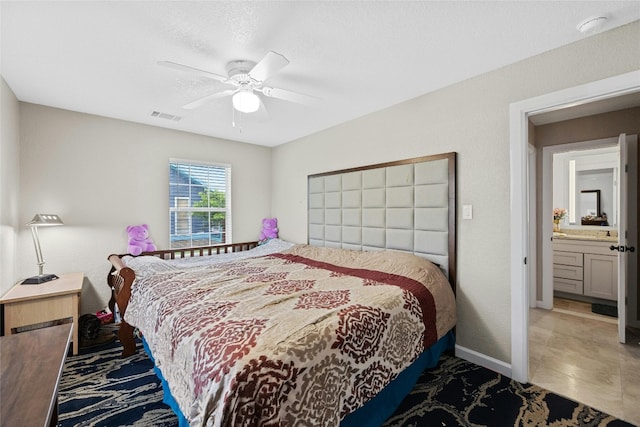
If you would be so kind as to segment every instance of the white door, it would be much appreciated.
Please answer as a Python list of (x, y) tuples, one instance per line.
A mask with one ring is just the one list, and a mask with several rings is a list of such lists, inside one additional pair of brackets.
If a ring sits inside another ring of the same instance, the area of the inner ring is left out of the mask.
[(626, 240), (627, 231), (627, 155), (626, 134), (621, 134), (618, 139), (619, 155), (617, 197), (618, 195), (618, 247), (612, 246), (612, 250), (616, 249), (619, 251), (618, 258), (618, 325), (619, 343), (626, 343), (626, 303), (627, 289), (626, 270), (627, 239)]

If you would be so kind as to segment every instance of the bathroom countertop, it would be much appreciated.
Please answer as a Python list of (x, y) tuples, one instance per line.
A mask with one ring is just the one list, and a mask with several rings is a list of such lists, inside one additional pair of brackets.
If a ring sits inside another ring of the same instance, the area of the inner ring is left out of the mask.
[(560, 232), (554, 232), (553, 235), (554, 240), (558, 239), (559, 240), (569, 240), (590, 241), (613, 242), (618, 242), (618, 236), (603, 236), (583, 234), (572, 234)]

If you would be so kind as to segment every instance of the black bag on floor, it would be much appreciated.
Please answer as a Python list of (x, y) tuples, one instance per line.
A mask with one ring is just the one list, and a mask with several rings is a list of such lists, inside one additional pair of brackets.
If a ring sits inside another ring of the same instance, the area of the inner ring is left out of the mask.
[(79, 335), (83, 340), (89, 340), (97, 339), (101, 323), (97, 316), (93, 314), (85, 314), (79, 317)]

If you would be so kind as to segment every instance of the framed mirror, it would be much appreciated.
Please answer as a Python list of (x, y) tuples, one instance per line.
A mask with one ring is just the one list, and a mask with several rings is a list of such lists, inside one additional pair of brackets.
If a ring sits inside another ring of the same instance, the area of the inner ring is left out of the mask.
[(579, 201), (579, 210), (581, 218), (581, 225), (602, 225), (607, 222), (607, 219), (602, 217), (600, 203), (600, 190), (581, 190)]
[(582, 217), (599, 217), (601, 212), (600, 209), (600, 190), (582, 190), (580, 194), (580, 213)]

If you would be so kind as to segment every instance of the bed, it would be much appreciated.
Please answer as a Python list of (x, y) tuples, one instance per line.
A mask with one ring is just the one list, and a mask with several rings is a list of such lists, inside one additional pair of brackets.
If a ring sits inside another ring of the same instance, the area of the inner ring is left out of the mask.
[[(152, 252), (138, 257), (112, 255), (110, 281), (123, 318), (119, 334), (125, 356), (135, 351), (133, 328), (140, 330), (145, 348), (154, 362), (165, 389), (165, 399), (185, 426), (278, 426), (282, 425), (341, 426), (381, 425), (414, 385), (422, 369), (436, 364), (442, 352), (453, 348), (455, 319), (455, 263), (455, 189), (455, 155), (451, 154), (309, 176), (309, 243), (295, 244), (276, 239), (259, 246), (254, 242), (210, 248)], [(366, 211), (371, 203), (363, 193), (372, 188), (368, 170), (378, 177), (380, 168), (390, 180), (386, 185), (385, 210), (402, 217), (398, 220), (385, 213), (384, 246), (371, 246), (373, 239), (380, 243), (379, 227), (372, 227)], [(361, 186), (361, 238), (354, 237), (353, 213), (354, 177), (359, 174)], [(405, 196), (411, 186), (413, 218), (408, 229), (406, 206), (394, 206), (407, 199), (393, 194), (395, 180)], [(335, 176), (340, 176), (339, 204), (334, 202)], [(340, 232), (336, 234), (334, 209), (340, 209)], [(445, 221), (440, 207), (443, 187), (445, 191)], [(435, 219), (436, 226), (426, 224), (425, 218)], [(425, 202), (427, 193), (438, 194)], [(426, 244), (425, 233), (433, 238)], [(442, 233), (446, 242), (442, 251)]]

